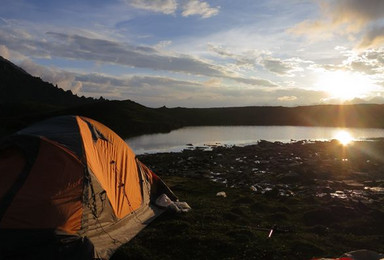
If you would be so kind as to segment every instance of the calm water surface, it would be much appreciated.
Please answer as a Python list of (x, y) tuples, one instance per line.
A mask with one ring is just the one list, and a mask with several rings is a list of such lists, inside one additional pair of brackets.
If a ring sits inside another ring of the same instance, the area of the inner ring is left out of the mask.
[(164, 134), (159, 134), (145, 135), (128, 139), (126, 141), (134, 151), (137, 154), (164, 152), (177, 152), (189, 147), (190, 143), (194, 146), (223, 145), (245, 145), (257, 143), (260, 140), (288, 142), (292, 140), (330, 140), (335, 139), (338, 134), (341, 130), (348, 132), (352, 136), (354, 140), (360, 140), (380, 137), (384, 137), (384, 129), (366, 128), (347, 128), (323, 127), (307, 127), (285, 126), (206, 126), (202, 127), (186, 127)]

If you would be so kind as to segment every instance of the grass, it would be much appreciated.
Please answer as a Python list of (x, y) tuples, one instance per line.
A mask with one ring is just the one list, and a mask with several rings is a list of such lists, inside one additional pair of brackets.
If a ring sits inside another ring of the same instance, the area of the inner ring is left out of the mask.
[[(274, 194), (268, 195), (256, 194), (245, 188), (227, 188), (222, 184), (213, 183), (203, 178), (164, 176), (166, 182), (182, 201), (187, 201), (192, 208), (189, 213), (181, 214), (165, 213), (153, 222), (132, 240), (118, 249), (112, 259), (116, 260), (121, 259), (310, 259), (314, 257), (336, 257), (345, 252), (363, 248), (380, 252), (384, 252), (383, 220), (384, 212), (379, 205), (371, 208), (364, 208), (359, 211), (351, 210), (347, 203), (328, 199), (312, 197), (281, 197)], [(226, 191), (227, 198), (215, 196), (218, 191)], [(269, 231), (273, 226), (277, 226), (272, 236), (268, 238)]]

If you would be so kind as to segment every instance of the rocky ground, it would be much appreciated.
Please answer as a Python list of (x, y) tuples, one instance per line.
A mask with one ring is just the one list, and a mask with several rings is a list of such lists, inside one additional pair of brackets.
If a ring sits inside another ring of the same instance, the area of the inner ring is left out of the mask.
[[(371, 140), (343, 146), (336, 141), (328, 142), (310, 142), (302, 141), (287, 143), (261, 141), (257, 144), (245, 147), (227, 146), (192, 147), (180, 153), (166, 153), (142, 155), (138, 158), (165, 180), (177, 195), (192, 206), (193, 210), (185, 215), (166, 215), (157, 220), (114, 255), (116, 260), (129, 254), (141, 259), (177, 259), (182, 256), (186, 259), (309, 259), (313, 257), (336, 257), (345, 252), (364, 248), (384, 253), (384, 160), (384, 140)], [(225, 192), (226, 197), (216, 196), (219, 192)], [(272, 228), (274, 230), (272, 238), (267, 237)], [(159, 240), (163, 241), (160, 248), (156, 244)]]
[(145, 155), (141, 157), (156, 172), (161, 176), (170, 175), (207, 178), (212, 181), (224, 184), (227, 187), (236, 188), (241, 187), (250, 189), (256, 193), (267, 194), (276, 194), (280, 196), (306, 196), (329, 197), (363, 203), (382, 202), (384, 191), (384, 142), (376, 140), (369, 142), (356, 142), (347, 146), (343, 146), (336, 141), (330, 142), (307, 142), (303, 141), (287, 143), (261, 141), (256, 145), (241, 147), (227, 147), (217, 146), (210, 149), (193, 147), (180, 153)]

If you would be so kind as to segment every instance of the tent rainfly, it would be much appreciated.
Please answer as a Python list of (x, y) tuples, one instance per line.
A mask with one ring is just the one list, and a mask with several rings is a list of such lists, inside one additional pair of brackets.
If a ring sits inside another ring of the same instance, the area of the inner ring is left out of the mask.
[(153, 203), (161, 195), (165, 194), (175, 202), (177, 198), (161, 179), (136, 158), (135, 154), (119, 136), (102, 124), (91, 119), (79, 116), (60, 116), (43, 121), (20, 131), (4, 139), (0, 144), (0, 259), (88, 259), (99, 258), (108, 259), (119, 246), (128, 241), (164, 210)]

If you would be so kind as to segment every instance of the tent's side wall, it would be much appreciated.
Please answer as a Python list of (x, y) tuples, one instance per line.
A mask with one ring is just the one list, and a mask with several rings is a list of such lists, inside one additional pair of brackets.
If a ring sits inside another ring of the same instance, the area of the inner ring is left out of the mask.
[(85, 259), (93, 249), (92, 245), (82, 238), (75, 234), (81, 228), (83, 179), (84, 168), (81, 162), (67, 149), (49, 140), (34, 136), (15, 135), (10, 137), (0, 144), (0, 207), (2, 212), (0, 219), (0, 259)]
[(141, 207), (127, 215), (123, 218), (117, 221), (112, 225), (101, 227), (100, 225), (96, 225), (96, 229), (91, 230), (87, 233), (87, 237), (91, 240), (95, 247), (98, 256), (107, 259), (111, 256), (118, 247), (132, 239), (135, 236), (144, 228), (158, 216), (164, 212), (164, 210), (152, 205), (150, 196), (151, 190), (151, 185), (147, 175), (139, 169), (139, 173), (142, 178), (143, 203)]
[(92, 172), (85, 174), (89, 175), (85, 178), (84, 192), (83, 205), (82, 228), (78, 235), (87, 236), (88, 233), (96, 231), (102, 231), (103, 228), (112, 225), (118, 221), (117, 217), (115, 215), (110, 202), (107, 197), (106, 192), (101, 186), (99, 182)]
[(141, 181), (135, 159), (135, 154), (120, 137), (111, 130), (98, 122), (85, 118), (78, 117), (78, 123), (82, 137), (87, 164), (90, 170), (95, 176), (104, 190), (111, 204), (117, 218), (120, 219), (138, 209), (142, 204), (142, 192)]
[[(25, 157), (21, 150), (15, 146), (11, 146), (9, 147), (3, 148), (0, 152), (0, 197), (3, 201), (5, 196), (10, 196), (8, 194), (17, 180), (19, 175), (25, 167), (26, 161)], [(0, 217), (0, 221), (6, 210), (6, 205), (3, 205), (3, 203), (11, 203), (9, 202), (2, 201), (2, 205), (0, 207), (2, 207)]]
[[(0, 222), (0, 228), (15, 229), (49, 229), (60, 230), (70, 234), (74, 234), (81, 228), (83, 177), (83, 167), (79, 161), (65, 150), (50, 142), (45, 140), (40, 140), (39, 150), (36, 159), (30, 169), (30, 171), (25, 173), (25, 179), (17, 191), (15, 191), (12, 197), (12, 201), (7, 208)], [(9, 163), (17, 163), (22, 162), (21, 157), (22, 153), (10, 150), (9, 152), (14, 153), (14, 159), (0, 160), (0, 183), (5, 183), (12, 184), (17, 180), (13, 180), (15, 177), (22, 173), (25, 163), (18, 166)], [(2, 184), (1, 193), (4, 193), (7, 187)]]
[[(164, 211), (150, 204), (151, 183), (146, 174), (142, 170), (137, 163), (135, 155), (125, 142), (111, 130), (103, 125), (88, 118), (77, 117), (79, 127), (83, 141), (84, 149), (89, 172), (88, 205), (85, 209), (83, 219), (85, 234), (93, 243), (98, 256), (105, 258), (109, 258), (117, 247), (129, 241), (156, 217)], [(108, 198), (107, 203), (104, 197)], [(93, 207), (98, 210), (92, 210)]]

